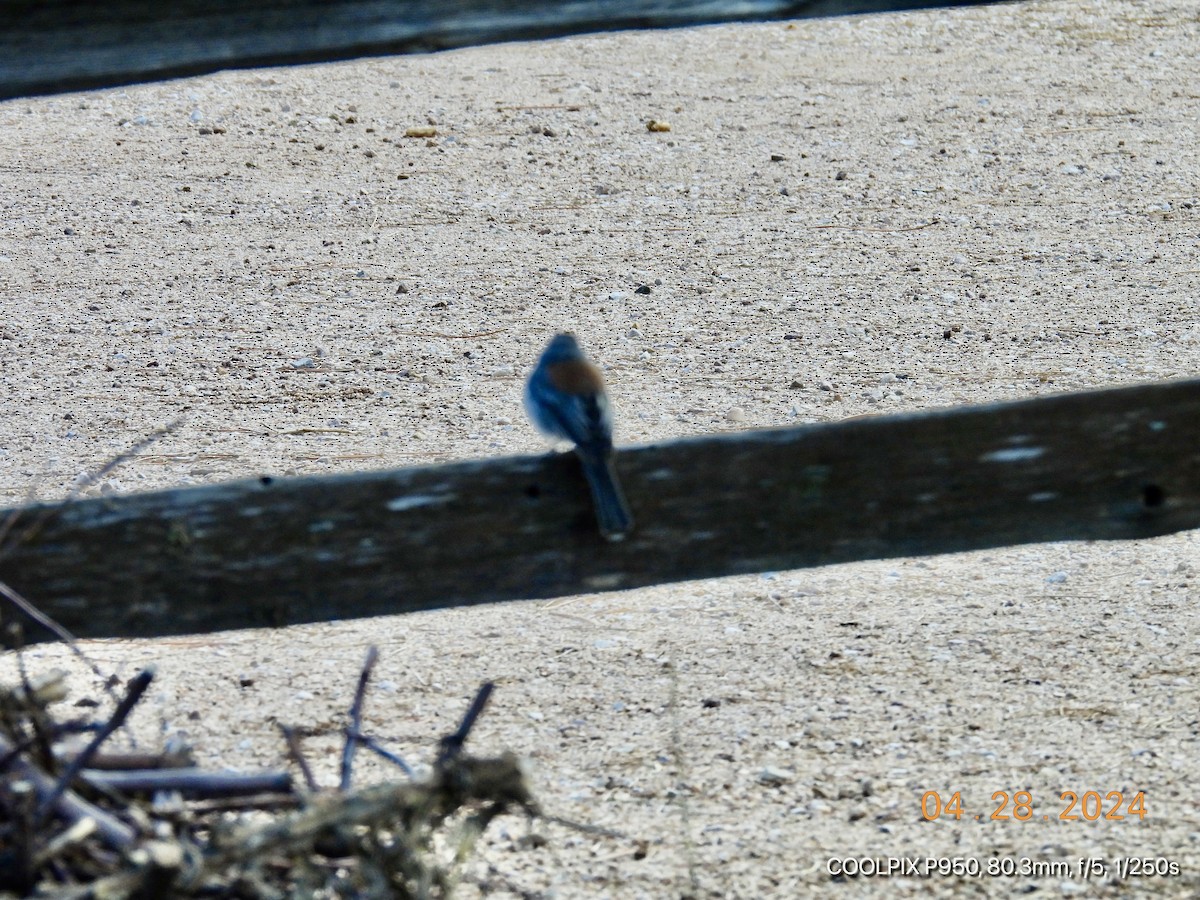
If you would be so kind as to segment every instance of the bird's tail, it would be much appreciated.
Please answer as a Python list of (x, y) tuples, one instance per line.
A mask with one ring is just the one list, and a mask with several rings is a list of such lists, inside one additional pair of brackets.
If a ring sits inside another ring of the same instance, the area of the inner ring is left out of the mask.
[(603, 537), (610, 541), (620, 541), (632, 530), (633, 520), (619, 483), (613, 463), (611, 450), (602, 454), (576, 449), (592, 494), (599, 530)]

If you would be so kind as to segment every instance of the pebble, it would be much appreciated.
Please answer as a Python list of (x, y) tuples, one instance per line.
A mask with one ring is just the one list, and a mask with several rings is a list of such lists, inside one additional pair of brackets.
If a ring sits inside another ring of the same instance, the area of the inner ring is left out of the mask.
[(746, 421), (747, 416), (745, 410), (739, 406), (734, 406), (727, 411), (726, 415), (726, 419), (731, 422), (740, 423)]
[(1068, 578), (1068, 574), (1064, 571), (1059, 571), (1048, 576), (1044, 579), (1047, 584), (1060, 584), (1066, 582)]
[(760, 771), (758, 778), (760, 783), (771, 785), (778, 785), (789, 784), (795, 780), (795, 773), (790, 770), (768, 766)]
[(297, 359), (291, 361), (290, 364), (294, 369), (308, 369), (315, 368), (316, 364), (315, 360), (311, 356)]

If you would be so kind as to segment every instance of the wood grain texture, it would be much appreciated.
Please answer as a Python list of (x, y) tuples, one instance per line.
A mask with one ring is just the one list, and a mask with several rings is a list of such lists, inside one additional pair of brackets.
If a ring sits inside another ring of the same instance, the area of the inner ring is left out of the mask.
[[(0, 560), (0, 577), (78, 636), (151, 636), (331, 620), (525, 598), (537, 598), (868, 559), (934, 554), (1044, 541), (1145, 538), (1200, 526), (1200, 379), (898, 416), (861, 418), (834, 424), (691, 439), (621, 450), (616, 459), (638, 527), (623, 544), (606, 543), (597, 532), (586, 486), (574, 455), (510, 458), (335, 477), (248, 481), (23, 509)], [(48, 637), (31, 624), (32, 639)]]
[[(850, 14), (949, 5), (939, 0), (569, 0), (266, 0), (250, 4), (241, 0), (112, 0), (104, 5), (79, 0), (0, 0), (0, 99), (103, 87), (208, 73), (222, 69), (323, 62), (361, 57), (420, 52), (513, 40), (527, 40), (598, 31)], [(955, 5), (972, 5), (980, 0), (961, 0)]]

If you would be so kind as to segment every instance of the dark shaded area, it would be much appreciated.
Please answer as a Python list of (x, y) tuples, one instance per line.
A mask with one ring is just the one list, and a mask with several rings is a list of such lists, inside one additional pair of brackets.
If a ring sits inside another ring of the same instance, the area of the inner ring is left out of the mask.
[(151, 0), (115, 0), (101, 5), (81, 0), (43, 0), (39, 2), (0, 2), (0, 99), (105, 87), (208, 73), (223, 69), (325, 62), (361, 57), (424, 52), (504, 41), (541, 39), (590, 32), (867, 13), (952, 5), (976, 5), (979, 0), (951, 4), (934, 0), (582, 0), (271, 0), (249, 4), (243, 0), (180, 0), (168, 4)]
[[(614, 545), (600, 538), (580, 466), (573, 455), (510, 458), (335, 477), (246, 481), (21, 510), (0, 557), (0, 577), (79, 637), (150, 636), (323, 621), (517, 599), (552, 597), (719, 576), (1060, 540), (1135, 539), (1200, 527), (1200, 379), (1053, 396), (1018, 402), (685, 440), (620, 451), (616, 460), (638, 525), (626, 541)], [(31, 640), (50, 636), (30, 621)]]

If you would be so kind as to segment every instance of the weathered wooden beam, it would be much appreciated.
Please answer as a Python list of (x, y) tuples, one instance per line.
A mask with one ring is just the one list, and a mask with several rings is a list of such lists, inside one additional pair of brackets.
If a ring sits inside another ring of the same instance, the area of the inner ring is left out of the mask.
[[(264, 479), (23, 509), (0, 558), (0, 577), (79, 636), (150, 636), (341, 619), (524, 598), (540, 598), (734, 574), (1057, 540), (1142, 538), (1200, 526), (1200, 379), (898, 416), (860, 418), (833, 424), (690, 439), (622, 450), (617, 462), (638, 526), (628, 540), (613, 545), (598, 536), (584, 480), (573, 455), (521, 457), (323, 478)], [(31, 638), (47, 636), (31, 624)]]
[[(526, 40), (597, 31), (847, 14), (951, 5), (947, 0), (583, 0), (262, 0), (252, 3), (241, 0), (109, 0), (103, 4), (87, 0), (0, 0), (0, 99), (102, 87), (208, 73), (222, 69), (321, 62), (360, 57), (419, 52), (512, 40)], [(955, 5), (971, 5), (982, 0), (956, 0)]]

